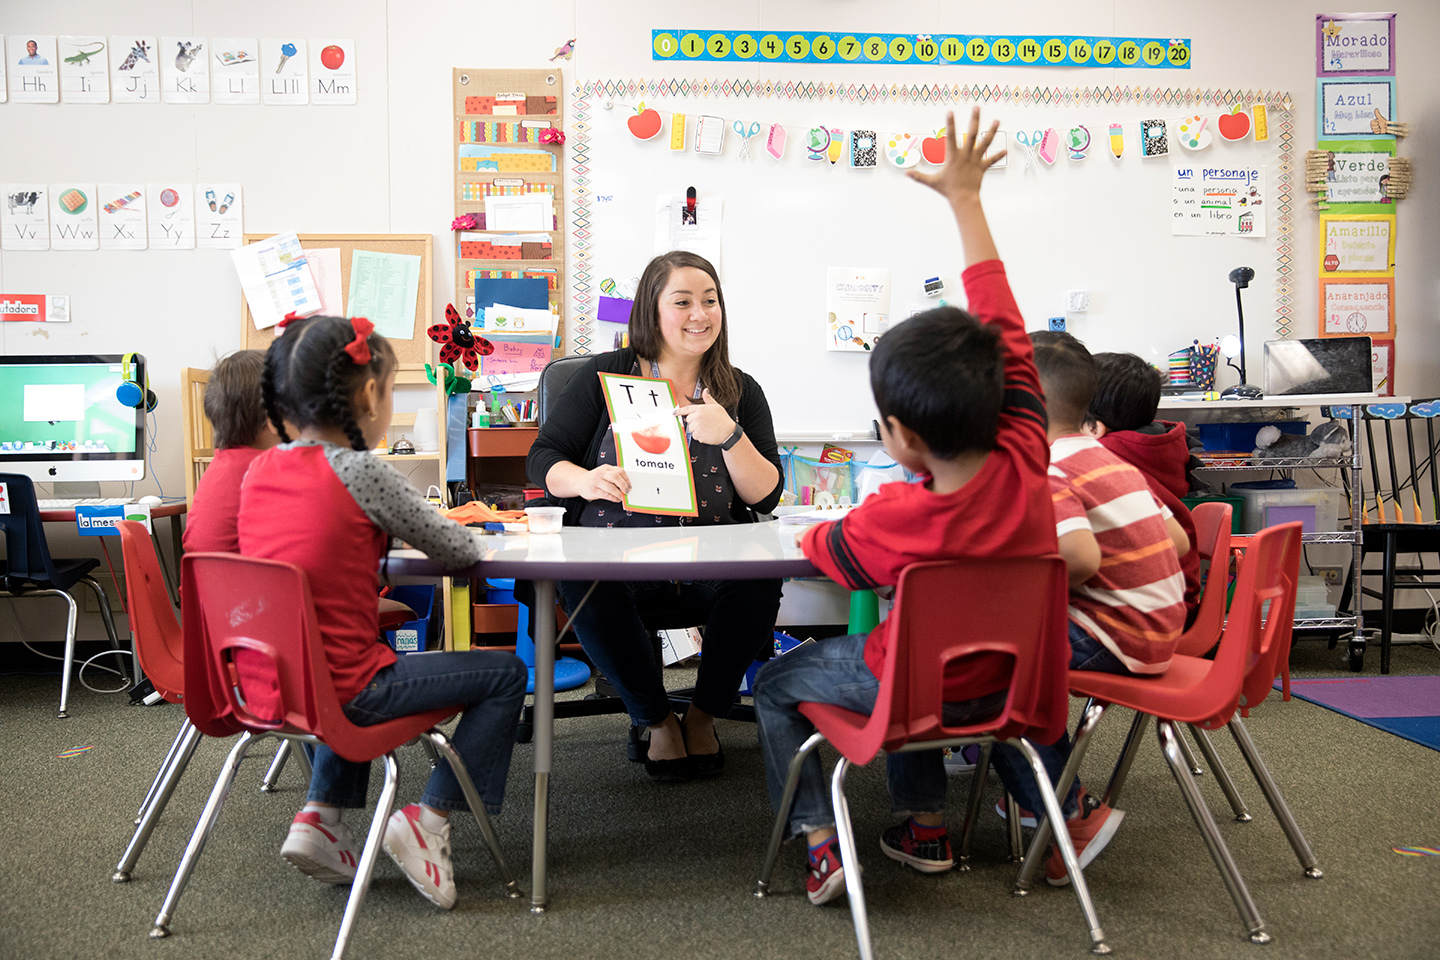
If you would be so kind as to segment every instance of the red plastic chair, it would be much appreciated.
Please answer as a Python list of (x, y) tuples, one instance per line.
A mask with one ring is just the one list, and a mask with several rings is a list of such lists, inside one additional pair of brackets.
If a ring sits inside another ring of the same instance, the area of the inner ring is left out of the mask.
[[(1253, 942), (1270, 942), (1269, 934), (1179, 750), (1177, 723), (1191, 723), (1210, 730), (1230, 723), (1241, 701), (1242, 687), (1261, 653), (1271, 655), (1292, 611), (1300, 548), (1301, 524), (1291, 523), (1268, 528), (1255, 536), (1239, 567), (1229, 616), (1213, 661), (1181, 655), (1175, 656), (1165, 675), (1140, 677), (1070, 670), (1069, 683), (1072, 693), (1093, 699), (1077, 729), (1073, 751), (1056, 788), (1059, 796), (1068, 791), (1101, 715), (1112, 704), (1154, 716), (1163, 754)], [(1031, 884), (1053, 832), (1048, 819), (1037, 827), (1016, 887), (1024, 891)], [(1271, 616), (1263, 617), (1267, 603)]]
[[(841, 754), (832, 778), (832, 793), (847, 887), (860, 955), (867, 960), (873, 956), (855, 840), (844, 793), (845, 774), (852, 763), (867, 764), (882, 750), (895, 752), (1004, 741), (1024, 752), (1049, 813), (1060, 816), (1059, 806), (1045, 770), (1029, 742), (1053, 743), (1064, 730), (1069, 716), (1065, 680), (1069, 649), (1066, 632), (1067, 577), (1064, 562), (1057, 556), (1029, 558), (992, 558), (915, 563), (902, 572), (890, 617), (896, 621), (883, 667), (874, 711), (869, 716), (822, 703), (803, 702), (799, 709), (818, 729), (800, 748), (792, 762), (755, 895), (765, 897), (801, 768), (806, 756), (827, 738)], [(984, 654), (1001, 654), (1014, 659), (1006, 705), (994, 719), (950, 728), (941, 720), (945, 667), (955, 661)], [(1067, 833), (1060, 841), (1062, 856), (1076, 879), (1074, 887), (1096, 953), (1110, 952)]]
[[(349, 721), (334, 690), (305, 572), (296, 566), (276, 561), (221, 553), (186, 554), (182, 562), (182, 610), (186, 673), (186, 712), (197, 729), (206, 736), (223, 736), (237, 728), (243, 733), (224, 765), (194, 831), (151, 932), (151, 938), (166, 938), (180, 897), (227, 796), (238, 766), (255, 740), (269, 736), (329, 747), (342, 757), (358, 763), (384, 757), (385, 780), (359, 863), (333, 952), (335, 960), (343, 957), (367, 890), (399, 784), (395, 749), (417, 737), (428, 743), (451, 765), (511, 898), (521, 896), (468, 771), (446, 737), (434, 727), (459, 711), (456, 705), (360, 728)], [(273, 716), (261, 716), (253, 704), (274, 703)]]

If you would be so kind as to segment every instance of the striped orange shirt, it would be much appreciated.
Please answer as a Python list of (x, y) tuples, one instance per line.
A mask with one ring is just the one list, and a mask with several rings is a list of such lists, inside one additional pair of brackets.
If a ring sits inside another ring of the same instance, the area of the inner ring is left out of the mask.
[(1176, 552), (1165, 525), (1170, 512), (1154, 498), (1142, 473), (1088, 436), (1068, 435), (1052, 441), (1049, 474), (1057, 536), (1088, 529), (1100, 544), (1101, 568), (1085, 583), (1071, 588), (1068, 616), (1109, 649), (1127, 669), (1136, 674), (1163, 674), (1185, 622), (1184, 579)]

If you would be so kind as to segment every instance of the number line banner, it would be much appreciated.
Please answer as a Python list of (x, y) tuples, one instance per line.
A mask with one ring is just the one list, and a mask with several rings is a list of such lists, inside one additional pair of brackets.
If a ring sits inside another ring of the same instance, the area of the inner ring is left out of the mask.
[(1052, 66), (1166, 69), (1190, 69), (1191, 39), (1080, 36), (1043, 34), (996, 36), (796, 32), (774, 33), (670, 29), (652, 31), (652, 59), (658, 61), (723, 61), (746, 62)]

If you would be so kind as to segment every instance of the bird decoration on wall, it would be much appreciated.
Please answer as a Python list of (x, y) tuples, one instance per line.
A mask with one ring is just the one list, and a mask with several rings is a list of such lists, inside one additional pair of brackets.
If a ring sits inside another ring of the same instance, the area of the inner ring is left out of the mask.
[(446, 322), (430, 326), (426, 332), (430, 339), (442, 345), (439, 357), (440, 363), (455, 365), (458, 359), (467, 369), (476, 370), (479, 366), (479, 357), (490, 355), (495, 347), (487, 340), (474, 334), (469, 321), (462, 318), (451, 304), (446, 305)]
[(570, 39), (555, 50), (555, 55), (548, 59), (552, 62), (560, 58), (570, 60), (574, 50), (575, 39)]

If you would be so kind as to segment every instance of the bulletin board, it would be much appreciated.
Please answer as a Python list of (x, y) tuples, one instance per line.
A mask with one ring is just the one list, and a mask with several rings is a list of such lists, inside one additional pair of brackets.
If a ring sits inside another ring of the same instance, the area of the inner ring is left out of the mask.
[[(340, 252), (342, 297), (348, 298), (352, 252), (357, 250), (391, 254), (421, 256), (420, 282), (416, 300), (416, 312), (412, 338), (389, 340), (401, 364), (421, 364), (431, 361), (431, 343), (426, 333), (431, 321), (433, 262), (432, 256), (433, 238), (428, 234), (298, 234), (302, 248), (338, 248)], [(246, 349), (266, 350), (275, 337), (275, 328), (256, 329), (247, 304), (242, 293), (242, 346)], [(243, 237), (246, 245), (267, 239), (274, 234), (247, 234)]]
[[(951, 109), (963, 131), (973, 105), (980, 105), (983, 124), (998, 118), (1010, 152), (1006, 165), (987, 174), (981, 197), (1028, 330), (1044, 329), (1054, 316), (1094, 351), (1131, 350), (1164, 369), (1167, 355), (1197, 339), (1206, 344), (1236, 331), (1235, 289), (1226, 278), (1235, 266), (1252, 266), (1257, 277), (1244, 292), (1248, 361), (1258, 371), (1265, 339), (1314, 335), (1311, 321), (1294, 318), (1293, 124), (1290, 96), (1281, 92), (1124, 87), (908, 86), (657, 78), (589, 81), (573, 86), (570, 102), (570, 351), (581, 354), (612, 349), (596, 317), (601, 291), (625, 290), (656, 251), (656, 204), (695, 188), (699, 205), (718, 198), (722, 206), (721, 278), (727, 307), (731, 361), (761, 382), (781, 435), (867, 435), (875, 412), (869, 389), (867, 354), (827, 350), (825, 281), (829, 267), (889, 270), (892, 323), (943, 300), (964, 307), (961, 248), (951, 214), (941, 198), (881, 158), (873, 170), (806, 158), (806, 131), (813, 126), (877, 131), (882, 148), (896, 130), (933, 138)], [(1252, 163), (1266, 168), (1264, 236), (1174, 236), (1177, 166)], [(1028, 161), (1016, 133), (1086, 126), (1093, 140), (1084, 160)], [(1266, 140), (1222, 141), (1216, 119), (1236, 105), (1266, 107)], [(723, 119), (725, 137), (719, 155), (696, 153), (693, 124), (701, 114)], [(1169, 157), (1141, 157), (1140, 123), (1156, 118), (1168, 121)], [(1184, 117), (1208, 116), (1213, 143), (1191, 153), (1178, 143)], [(649, 140), (638, 140), (628, 126), (641, 102), (661, 115), (665, 128)], [(785, 125), (788, 143), (779, 161), (765, 150), (770, 124)], [(679, 112), (691, 123), (684, 149), (671, 150), (671, 114)], [(1121, 124), (1125, 149), (1117, 160), (1110, 151), (1109, 125)], [(1088, 291), (1088, 311), (1069, 311), (1069, 291)], [(942, 280), (944, 292), (927, 298), (925, 280)], [(759, 128), (744, 152), (743, 134)]]

